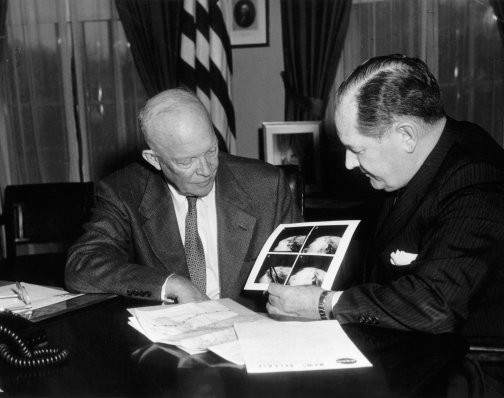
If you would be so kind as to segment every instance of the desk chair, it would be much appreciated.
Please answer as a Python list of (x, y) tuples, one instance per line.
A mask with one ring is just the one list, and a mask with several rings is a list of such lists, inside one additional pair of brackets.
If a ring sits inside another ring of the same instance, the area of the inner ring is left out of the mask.
[(282, 169), (285, 175), (296, 202), (301, 212), (301, 215), (304, 215), (304, 191), (305, 191), (303, 174), (298, 166), (294, 165), (278, 165), (279, 168)]
[(85, 183), (55, 183), (20, 185), (7, 186), (5, 190), (5, 204), (2, 219), (5, 227), (6, 257), (4, 264), (0, 270), (0, 279), (13, 280), (21, 280), (27, 282), (64, 287), (64, 272), (67, 248), (83, 233), (82, 226), (90, 217), (94, 194), (94, 182)]

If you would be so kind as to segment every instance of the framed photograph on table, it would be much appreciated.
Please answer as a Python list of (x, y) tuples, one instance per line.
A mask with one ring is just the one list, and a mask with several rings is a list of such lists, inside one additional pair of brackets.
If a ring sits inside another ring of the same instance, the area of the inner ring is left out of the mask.
[(228, 20), (230, 21), (230, 39), (232, 47), (245, 47), (268, 46), (269, 35), (268, 26), (268, 0), (226, 0), (230, 3)]
[(320, 192), (322, 188), (321, 178), (320, 149), (320, 122), (308, 121), (294, 121), (292, 122), (266, 122), (262, 123), (264, 149), (264, 160), (269, 163), (275, 165), (284, 165), (289, 164), (299, 166), (303, 175), (306, 192), (311, 193)]

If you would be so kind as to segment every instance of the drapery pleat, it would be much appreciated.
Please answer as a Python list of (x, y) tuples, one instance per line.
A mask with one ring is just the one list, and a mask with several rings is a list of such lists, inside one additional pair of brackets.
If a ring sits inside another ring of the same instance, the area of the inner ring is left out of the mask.
[(177, 86), (177, 67), (180, 44), (180, 35), (179, 28), (181, 11), (183, 4), (182, 0), (115, 0), (117, 9), (126, 35), (131, 45), (132, 54), (139, 74), (148, 95), (150, 97), (166, 89)]
[[(4, 63), (4, 49), (6, 41), (6, 18), (7, 14), (8, 0), (0, 0), (0, 63)], [(8, 177), (4, 174), (8, 168), (8, 164), (1, 164), (6, 161), (6, 156), (3, 156), (2, 149), (5, 150), (6, 142), (5, 137), (0, 136), (0, 155), (0, 187), (4, 188), (2, 182), (6, 181)], [(0, 214), (2, 214), (3, 202), (3, 188), (0, 191)], [(4, 127), (5, 121), (1, 117), (1, 126)], [(0, 79), (3, 79), (3, 72), (0, 77)], [(0, 246), (3, 247), (2, 242), (0, 242)], [(0, 259), (2, 255), (0, 250)], [(0, 131), (0, 135), (2, 134)]]
[(0, 0), (0, 61), (4, 60), (3, 59), (3, 53), (5, 44), (6, 26), (6, 20), (8, 4), (8, 0)]
[(504, 45), (504, 1), (502, 0), (490, 0), (490, 3), (493, 8), (495, 16), (497, 17), (497, 25), (499, 32), (499, 33)]
[(348, 26), (351, 8), (351, 0), (281, 0), (282, 35), (284, 54), (284, 66), (285, 70), (282, 74), (285, 87), (285, 121), (306, 120), (321, 120), (327, 99), (336, 71)]

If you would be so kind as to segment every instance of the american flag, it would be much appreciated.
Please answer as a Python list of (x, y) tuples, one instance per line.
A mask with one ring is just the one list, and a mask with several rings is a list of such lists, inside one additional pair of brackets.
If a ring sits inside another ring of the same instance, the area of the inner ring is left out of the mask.
[(206, 107), (210, 113), (215, 130), (222, 143), (224, 143), (229, 153), (236, 153), (235, 117), (232, 99), (231, 85), (232, 73), (232, 60), (230, 39), (225, 24), (221, 7), (219, 0), (184, 0), (181, 27), (180, 72), (180, 83), (195, 92)]

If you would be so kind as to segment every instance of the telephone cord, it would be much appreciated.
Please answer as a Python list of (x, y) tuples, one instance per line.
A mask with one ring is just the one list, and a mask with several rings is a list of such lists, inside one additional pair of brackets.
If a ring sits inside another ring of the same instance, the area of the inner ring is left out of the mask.
[(0, 358), (4, 359), (10, 365), (20, 368), (29, 368), (40, 367), (58, 364), (66, 360), (69, 354), (67, 350), (62, 350), (55, 348), (42, 348), (31, 351), (27, 345), (19, 335), (8, 328), (0, 324), (0, 334), (3, 334), (13, 341), (20, 351), (20, 355), (13, 354), (9, 346), (5, 343), (0, 343)]

